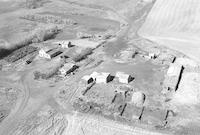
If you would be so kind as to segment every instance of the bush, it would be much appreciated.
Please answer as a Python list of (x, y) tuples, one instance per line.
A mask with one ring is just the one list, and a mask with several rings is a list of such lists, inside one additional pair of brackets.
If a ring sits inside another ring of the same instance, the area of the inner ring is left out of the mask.
[(78, 54), (72, 57), (72, 60), (76, 62), (78, 62), (84, 59), (89, 55), (92, 54), (93, 49), (89, 48), (87, 48), (83, 50), (82, 49), (81, 53)]
[(42, 6), (45, 1), (43, 0), (26, 0), (26, 7), (30, 9), (34, 9)]
[(26, 15), (19, 18), (25, 19), (30, 21), (34, 21), (42, 23), (46, 23), (59, 24), (73, 25), (77, 24), (74, 20), (67, 18), (69, 19), (63, 19), (62, 17), (51, 15), (40, 15), (37, 14), (33, 15)]

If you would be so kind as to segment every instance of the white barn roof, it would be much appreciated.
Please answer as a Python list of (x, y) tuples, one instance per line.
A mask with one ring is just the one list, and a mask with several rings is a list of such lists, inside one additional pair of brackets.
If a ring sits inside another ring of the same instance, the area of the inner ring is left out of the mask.
[(182, 65), (174, 63), (171, 63), (167, 72), (167, 75), (170, 76), (179, 76), (181, 72), (182, 68)]
[(122, 72), (117, 72), (116, 75), (117, 78), (118, 76), (119, 82), (124, 83), (129, 83), (130, 79), (131, 79), (131, 75), (126, 74)]

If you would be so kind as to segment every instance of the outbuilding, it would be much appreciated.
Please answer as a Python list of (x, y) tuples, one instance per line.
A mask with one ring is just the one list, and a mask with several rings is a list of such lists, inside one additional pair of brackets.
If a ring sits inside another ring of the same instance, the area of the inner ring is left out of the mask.
[(86, 81), (87, 84), (89, 84), (95, 81), (94, 80), (90, 75), (86, 75), (81, 78), (85, 81)]
[(157, 57), (155, 53), (149, 53), (148, 55), (149, 59), (155, 59)]
[(71, 44), (73, 43), (72, 42), (67, 40), (66, 41), (64, 40), (65, 41), (61, 41), (55, 42), (63, 48), (69, 48), (75, 46)]
[(50, 59), (51, 59), (50, 55), (48, 54), (47, 53), (47, 52), (53, 50), (49, 48), (41, 48), (39, 51), (39, 57)]
[(111, 75), (109, 74), (111, 73), (101, 72), (103, 73), (98, 73), (96, 76), (96, 83), (107, 83), (111, 81), (112, 79)]
[(49, 58), (53, 58), (63, 53), (62, 51), (55, 49), (57, 50), (52, 50), (47, 52), (47, 54), (51, 57)]
[(184, 67), (180, 64), (175, 63), (171, 63), (169, 67), (167, 72), (167, 76), (178, 76), (179, 77), (183, 68)]
[(120, 83), (126, 83), (127, 84), (133, 80), (133, 77), (130, 75), (126, 74), (122, 72), (118, 72), (117, 71), (116, 76), (118, 79)]
[(72, 72), (78, 68), (75, 64), (71, 63), (65, 63), (67, 64), (63, 64), (65, 65), (61, 68), (59, 70), (62, 75), (66, 75)]
[(95, 81), (98, 74), (99, 76), (99, 73), (95, 72), (94, 72), (89, 76), (92, 77)]
[(164, 85), (162, 86), (164, 86), (164, 90), (176, 91), (180, 82), (181, 76), (183, 70), (183, 66), (179, 64), (175, 63), (171, 63), (167, 72), (167, 74), (164, 81)]
[(40, 49), (39, 53), (39, 57), (46, 58), (46, 59), (50, 59), (59, 55), (62, 53), (63, 53), (63, 52), (57, 49), (53, 49), (52, 47), (52, 49), (45, 47), (47, 48), (44, 48)]

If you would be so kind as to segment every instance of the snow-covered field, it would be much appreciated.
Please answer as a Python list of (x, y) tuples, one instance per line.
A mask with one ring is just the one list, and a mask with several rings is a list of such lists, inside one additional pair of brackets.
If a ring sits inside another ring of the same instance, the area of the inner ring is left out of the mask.
[(200, 52), (199, 54), (200, 48), (199, 44), (200, 42), (199, 36), (200, 34), (200, 1), (198, 0), (157, 0), (151, 11), (148, 16), (145, 23), (143, 25), (139, 31), (139, 35), (143, 37), (147, 38), (158, 43), (159, 44), (164, 45), (171, 48), (181, 52), (185, 54), (198, 61), (200, 61)]

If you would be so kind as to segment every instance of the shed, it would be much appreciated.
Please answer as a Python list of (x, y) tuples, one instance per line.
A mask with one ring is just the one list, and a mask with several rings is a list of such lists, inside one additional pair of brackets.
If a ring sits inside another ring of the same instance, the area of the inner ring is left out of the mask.
[(73, 39), (71, 40), (66, 40), (62, 42), (61, 46), (64, 48), (68, 48), (74, 46), (76, 46), (86, 48), (95, 48), (101, 44), (102, 42), (103, 41), (99, 42), (101, 41), (97, 42), (87, 39)]
[(47, 54), (51, 57), (49, 58), (53, 58), (63, 53), (62, 51), (58, 50), (50, 50), (52, 51), (48, 51)]
[(92, 77), (95, 81), (98, 74), (99, 76), (99, 73), (95, 72), (94, 72), (89, 76)]
[(172, 91), (172, 90), (176, 91), (180, 82), (181, 76), (183, 70), (183, 66), (179, 64), (175, 63), (171, 63), (167, 72), (167, 76), (165, 77), (164, 84), (164, 89)]
[(49, 48), (44, 47), (46, 48), (41, 48), (39, 51), (39, 57), (50, 59), (51, 59), (50, 55), (48, 54), (47, 53), (47, 52), (53, 50)]
[(66, 41), (64, 40), (65, 41), (61, 41), (55, 42), (63, 48), (69, 48), (75, 46), (73, 45), (72, 45), (71, 41), (67, 40)]
[(126, 74), (122, 72), (117, 72), (116, 74), (116, 78), (117, 76), (120, 83), (126, 83), (127, 84), (133, 80), (133, 76), (132, 78), (131, 75)]
[(98, 73), (96, 76), (96, 83), (107, 83), (111, 81), (111, 77), (110, 73), (102, 72), (103, 73)]
[(94, 80), (90, 75), (86, 75), (81, 78), (86, 81), (88, 85), (89, 84), (92, 83)]
[(68, 63), (64, 64), (64, 66), (58, 70), (60, 71), (62, 75), (64, 75), (68, 74), (72, 72), (76, 69), (78, 68), (75, 64), (71, 63)]

